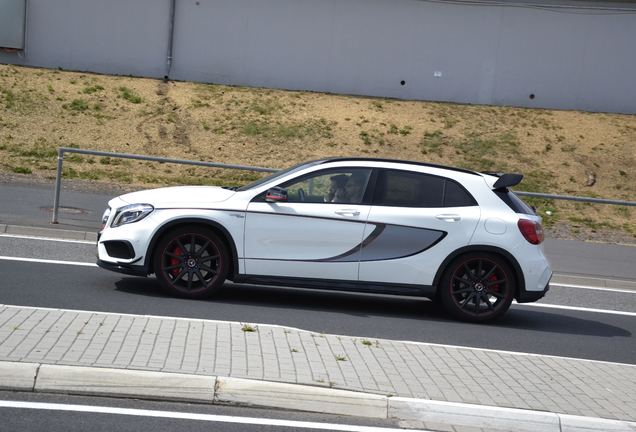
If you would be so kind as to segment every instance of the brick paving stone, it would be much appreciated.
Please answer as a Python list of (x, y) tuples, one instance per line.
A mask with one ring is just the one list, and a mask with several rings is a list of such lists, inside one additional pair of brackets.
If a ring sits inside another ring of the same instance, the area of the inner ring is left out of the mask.
[(526, 355), (419, 343), (373, 340), (327, 335), (275, 326), (257, 325), (255, 332), (242, 331), (243, 324), (208, 321), (30, 308), (0, 305), (0, 360), (39, 362), (53, 364), (86, 365), (252, 378), (291, 383), (297, 383), (436, 400), (494, 405), (636, 421), (636, 366), (546, 356)]

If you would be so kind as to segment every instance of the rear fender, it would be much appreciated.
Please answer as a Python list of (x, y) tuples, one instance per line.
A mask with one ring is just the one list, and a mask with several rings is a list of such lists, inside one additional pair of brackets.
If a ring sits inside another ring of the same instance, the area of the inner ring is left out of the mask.
[(433, 285), (437, 291), (440, 282), (449, 264), (457, 257), (470, 252), (486, 252), (498, 255), (505, 259), (511, 266), (513, 270), (516, 284), (516, 288), (515, 299), (526, 292), (525, 287), (525, 282), (522, 269), (517, 260), (508, 252), (498, 247), (486, 245), (470, 245), (456, 250), (446, 257), (440, 266), (434, 278)]

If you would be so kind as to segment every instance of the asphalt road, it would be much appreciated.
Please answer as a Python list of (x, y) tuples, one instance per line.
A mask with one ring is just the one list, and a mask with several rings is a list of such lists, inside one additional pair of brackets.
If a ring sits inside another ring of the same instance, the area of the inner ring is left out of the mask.
[[(87, 186), (64, 180), (60, 200), (59, 225), (50, 225), (54, 191), (53, 184), (12, 184), (0, 183), (0, 224), (8, 224), (34, 226), (96, 232), (99, 226), (101, 215), (108, 201), (118, 193), (101, 193), (78, 190)], [(636, 280), (636, 247), (599, 244), (568, 240), (547, 239), (544, 244), (547, 255), (555, 271), (560, 273), (590, 275), (612, 278)]]
[[(488, 325), (467, 324), (450, 320), (430, 301), (419, 299), (228, 284), (223, 292), (214, 299), (195, 301), (169, 297), (160, 292), (155, 280), (115, 274), (98, 268), (36, 262), (0, 260), (0, 303), (16, 305), (183, 317), (283, 325), (321, 332), (382, 339), (405, 340), (545, 354), (636, 364), (636, 316), (578, 310), (553, 309), (515, 304), (501, 321)], [(88, 262), (94, 261), (94, 245), (87, 244), (0, 237), (0, 255)], [(555, 287), (542, 302), (577, 307), (636, 312), (636, 293)]]
[[(333, 424), (355, 431), (366, 432), (376, 432), (371, 428), (388, 428), (398, 430), (400, 422), (393, 420), (380, 420), (296, 412), (250, 408), (215, 406), (196, 404), (143, 401), (138, 400), (28, 393), (6, 392), (0, 391), (0, 431), (59, 432), (81, 431), (102, 432), (134, 432), (143, 431), (166, 432), (182, 431), (195, 432), (201, 431), (230, 432), (269, 432), (282, 431), (289, 432), (310, 431)], [(8, 402), (21, 407), (7, 407)], [(284, 425), (276, 425), (281, 420)], [(71, 411), (79, 408), (83, 411)]]

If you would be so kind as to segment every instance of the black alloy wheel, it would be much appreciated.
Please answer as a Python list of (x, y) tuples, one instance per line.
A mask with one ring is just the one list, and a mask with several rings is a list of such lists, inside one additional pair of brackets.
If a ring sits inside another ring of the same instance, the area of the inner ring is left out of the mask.
[(162, 237), (155, 250), (153, 260), (155, 274), (162, 287), (171, 294), (189, 298), (201, 298), (209, 296), (221, 288), (227, 276), (229, 265), (229, 256), (226, 246), (215, 233), (206, 228), (194, 226), (175, 229)]
[(514, 275), (508, 263), (496, 255), (485, 253), (471, 253), (459, 257), (453, 261), (446, 271), (438, 288), (442, 302), (446, 310), (454, 317), (465, 321), (476, 322), (485, 322), (501, 316), (508, 310), (515, 294), (516, 286)]

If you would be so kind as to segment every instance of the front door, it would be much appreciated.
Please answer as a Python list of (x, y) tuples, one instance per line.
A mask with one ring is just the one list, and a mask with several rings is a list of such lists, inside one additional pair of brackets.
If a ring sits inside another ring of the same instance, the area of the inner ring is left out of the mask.
[(318, 171), (278, 185), (287, 191), (287, 202), (265, 202), (264, 193), (254, 198), (247, 208), (245, 231), (245, 274), (254, 275), (352, 281), (358, 280), (359, 253), (370, 206), (364, 203), (365, 192), (371, 170), (364, 168), (340, 168)]

